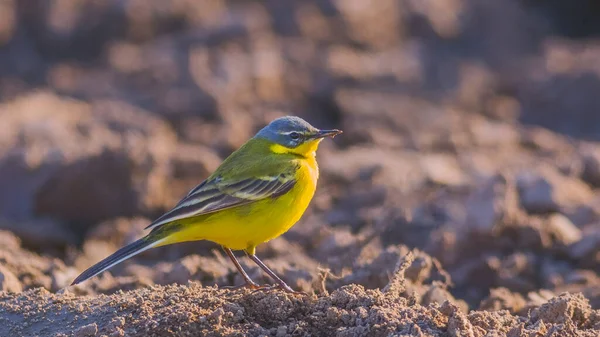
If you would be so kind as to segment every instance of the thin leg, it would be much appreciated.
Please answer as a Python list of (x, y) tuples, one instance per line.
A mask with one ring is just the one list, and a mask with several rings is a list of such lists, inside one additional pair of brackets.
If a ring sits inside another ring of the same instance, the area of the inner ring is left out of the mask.
[(290, 287), (280, 278), (269, 268), (255, 255), (253, 254), (248, 254), (249, 257), (264, 271), (274, 280), (275, 280), (280, 288), (289, 293), (298, 294), (302, 294), (304, 295), (306, 293), (294, 291), (291, 287)]
[[(245, 280), (246, 284), (239, 287), (247, 287), (251, 289), (258, 289), (261, 287), (253, 281), (245, 271), (231, 250), (231, 249), (224, 247), (222, 247), (232, 261), (236, 268)], [(239, 288), (237, 287), (224, 287), (227, 288)]]

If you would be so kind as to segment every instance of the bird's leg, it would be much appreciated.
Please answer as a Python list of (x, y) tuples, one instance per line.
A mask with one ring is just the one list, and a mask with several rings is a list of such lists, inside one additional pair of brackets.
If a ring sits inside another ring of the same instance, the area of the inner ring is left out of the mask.
[[(296, 294), (307, 295), (302, 292), (295, 291), (289, 286), (280, 278), (269, 268), (254, 254), (248, 254), (249, 257), (264, 271), (274, 280), (277, 282), (277, 286), (286, 292)], [(267, 290), (271, 289), (270, 287), (268, 288), (260, 288), (256, 290)]]
[(231, 289), (235, 289), (245, 287), (252, 289), (260, 289), (261, 287), (256, 283), (252, 280), (242, 267), (241, 265), (233, 253), (231, 249), (224, 247), (222, 247), (232, 261), (236, 268), (242, 276), (244, 279), (246, 283), (244, 285), (238, 286), (227, 286), (222, 288)]

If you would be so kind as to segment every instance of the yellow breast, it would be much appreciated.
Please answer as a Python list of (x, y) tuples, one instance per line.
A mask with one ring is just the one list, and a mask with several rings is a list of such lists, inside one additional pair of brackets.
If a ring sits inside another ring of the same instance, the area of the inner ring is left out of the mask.
[[(299, 160), (300, 167), (295, 175), (296, 183), (290, 192), (272, 201), (272, 215), (280, 220), (272, 223), (273, 228), (269, 231), (273, 234), (269, 238), (263, 241), (264, 242), (276, 237), (282, 234), (288, 230), (299, 220), (306, 210), (314, 195), (316, 188), (319, 173), (317, 163), (314, 158)], [(279, 226), (275, 222), (280, 222)]]
[(165, 244), (185, 241), (208, 240), (235, 250), (245, 250), (253, 254), (256, 246), (279, 236), (291, 228), (303, 215), (314, 195), (319, 174), (317, 163), (313, 155), (307, 158), (297, 159), (300, 168), (296, 171), (296, 184), (289, 192), (277, 198), (270, 198), (222, 212), (217, 212), (189, 220), (181, 231), (173, 234)]

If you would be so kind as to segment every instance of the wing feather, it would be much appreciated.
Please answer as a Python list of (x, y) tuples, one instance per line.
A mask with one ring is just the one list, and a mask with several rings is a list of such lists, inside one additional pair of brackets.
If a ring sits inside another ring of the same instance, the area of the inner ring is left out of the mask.
[(286, 193), (294, 186), (296, 182), (295, 179), (293, 179), (286, 182), (279, 188), (271, 194), (271, 198), (276, 198)]
[(248, 204), (260, 200), (268, 198), (276, 198), (288, 192), (294, 186), (296, 182), (293, 174), (287, 174), (243, 179), (235, 181), (225, 181), (219, 177), (205, 181), (190, 191), (187, 196), (178, 203), (174, 208), (163, 215), (150, 224), (146, 229), (156, 229), (162, 225), (183, 219), (219, 211), (230, 208)]

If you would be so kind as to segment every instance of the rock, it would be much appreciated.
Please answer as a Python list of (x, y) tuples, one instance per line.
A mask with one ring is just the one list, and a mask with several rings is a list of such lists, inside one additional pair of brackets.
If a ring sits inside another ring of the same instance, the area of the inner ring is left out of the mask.
[(461, 312), (459, 307), (449, 301), (445, 301), (440, 308), (440, 311), (448, 316), (448, 326), (447, 328), (449, 336), (454, 337), (466, 336), (471, 337), (475, 337), (474, 328), (471, 322), (467, 318), (465, 313)]
[(496, 225), (506, 222), (511, 222), (518, 215), (519, 211), (518, 197), (514, 182), (505, 176), (501, 175), (497, 175), (482, 184), (482, 186), (470, 194), (466, 202), (466, 223), (470, 230), (485, 233), (491, 233)]
[(568, 252), (571, 257), (578, 260), (585, 260), (594, 261), (600, 262), (596, 256), (599, 251), (600, 253), (600, 229), (589, 233), (584, 234), (580, 240), (572, 243), (568, 248)]
[(592, 314), (592, 309), (589, 304), (589, 301), (580, 294), (569, 294), (565, 293), (553, 298), (546, 303), (531, 312), (531, 320), (535, 322), (540, 320), (547, 323), (554, 323), (559, 324), (564, 323), (570, 320), (577, 326), (581, 326), (586, 323), (588, 318)]
[(511, 245), (520, 250), (533, 251), (540, 251), (552, 247), (553, 242), (549, 231), (545, 228), (543, 219), (532, 217), (520, 217), (515, 223), (502, 227), (498, 234), (502, 238), (506, 239)]
[(465, 184), (467, 180), (455, 157), (454, 156), (439, 154), (427, 154), (422, 157), (420, 161), (423, 170), (431, 182), (437, 184), (444, 186), (459, 186)]
[(497, 270), (497, 285), (500, 287), (504, 287), (513, 291), (521, 293), (536, 290), (536, 282), (534, 266), (536, 266), (538, 261), (536, 256), (532, 254), (520, 253), (514, 253), (502, 260)]
[(71, 133), (76, 126), (78, 116), (82, 121), (90, 118), (89, 106), (81, 102), (75, 102), (71, 100), (63, 100), (56, 96), (49, 93), (37, 93), (19, 98), (11, 102), (0, 105), (1, 130), (0, 135), (0, 199), (0, 212), (7, 219), (21, 219), (30, 217), (34, 207), (33, 194), (49, 177), (58, 170), (64, 162), (78, 156), (85, 152), (85, 137), (80, 133)]
[(460, 298), (467, 298), (472, 301), (473, 298), (481, 299), (488, 295), (488, 289), (495, 286), (500, 262), (499, 258), (494, 256), (481, 256), (479, 257), (464, 260), (457, 266), (453, 267), (450, 271), (454, 283), (458, 285), (465, 284), (476, 284), (478, 287), (469, 287), (467, 295)]
[(166, 209), (169, 198), (166, 180), (169, 174), (167, 160), (176, 145), (175, 135), (167, 124), (145, 111), (119, 101), (96, 101), (91, 104), (61, 97), (48, 93), (34, 93), (0, 106), (0, 118), (3, 122), (0, 137), (0, 183), (3, 187), (0, 191), (0, 211), (9, 219), (26, 219), (32, 215), (53, 217), (80, 229), (112, 216), (127, 215), (157, 209)]
[(508, 310), (512, 313), (516, 313), (520, 311), (524, 307), (526, 302), (521, 294), (512, 292), (506, 288), (495, 288), (490, 290), (489, 296), (484, 299), (479, 306), (479, 310), (494, 311), (504, 310)]
[(9, 270), (0, 264), (0, 291), (13, 292), (21, 292), (23, 289), (21, 284), (17, 277)]
[[(50, 216), (77, 223), (90, 224), (114, 217), (123, 216), (132, 216), (144, 208), (143, 195), (144, 190), (165, 189), (164, 181), (153, 188), (145, 184), (159, 181), (146, 178), (153, 168), (149, 166), (136, 168), (137, 164), (127, 154), (109, 151), (105, 151), (98, 155), (85, 158), (66, 167), (59, 173), (47, 181), (36, 194), (36, 206), (35, 210), (38, 215)], [(137, 182), (132, 179), (135, 176), (147, 182)]]
[(566, 216), (559, 214), (552, 214), (547, 220), (547, 225), (546, 229), (550, 232), (551, 236), (559, 243), (563, 245), (568, 245), (572, 243), (580, 240), (582, 236), (581, 230), (570, 221)]
[(67, 227), (62, 223), (49, 219), (38, 218), (29, 220), (4, 220), (0, 219), (0, 228), (8, 230), (17, 235), (24, 244), (42, 249), (49, 249), (62, 248), (68, 245), (73, 245), (77, 243), (78, 239), (77, 234)]
[(76, 330), (74, 336), (77, 337), (92, 337), (97, 335), (98, 331), (98, 327), (96, 323), (90, 323), (92, 324), (85, 325)]
[(422, 305), (427, 305), (436, 304), (441, 305), (445, 302), (448, 301), (458, 306), (461, 312), (466, 313), (470, 310), (466, 302), (462, 300), (458, 300), (443, 286), (437, 283), (435, 283), (428, 287), (430, 288), (422, 295), (421, 302)]
[(517, 185), (519, 192), (521, 204), (529, 213), (539, 214), (555, 212), (559, 212), (565, 209), (572, 209), (585, 203), (592, 199), (593, 194), (589, 187), (579, 180), (575, 178), (564, 176), (554, 170), (549, 168), (545, 168), (539, 172), (530, 172), (520, 174), (517, 179)]
[(595, 187), (600, 187), (600, 149), (596, 146), (590, 146), (579, 150), (583, 152), (583, 166), (582, 179), (588, 183)]
[(520, 185), (521, 203), (526, 210), (533, 213), (541, 213), (557, 211), (559, 207), (557, 203), (553, 198), (553, 187), (549, 181), (541, 177), (527, 177), (528, 182), (522, 182)]

